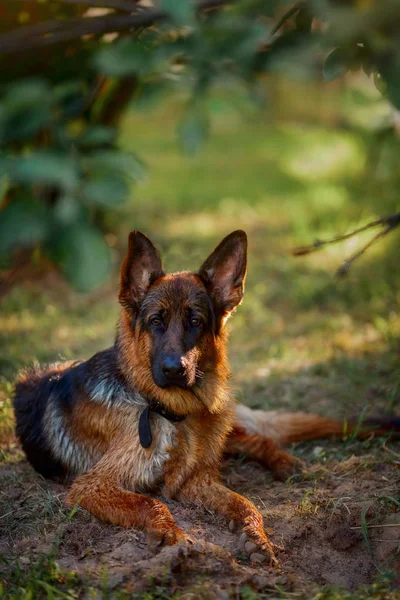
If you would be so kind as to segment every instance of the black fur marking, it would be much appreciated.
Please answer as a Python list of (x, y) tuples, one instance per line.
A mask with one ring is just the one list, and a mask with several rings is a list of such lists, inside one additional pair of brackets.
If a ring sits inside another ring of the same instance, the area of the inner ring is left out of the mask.
[(14, 402), (14, 408), (16, 420), (16, 433), (21, 442), (24, 451), (29, 461), (36, 470), (46, 478), (64, 478), (67, 474), (67, 469), (59, 460), (54, 457), (47, 441), (44, 429), (44, 414), (51, 395), (64, 412), (71, 412), (73, 404), (73, 383), (72, 376), (73, 368), (68, 368), (64, 371), (58, 371), (56, 367), (49, 367), (47, 371), (33, 370), (25, 380), (17, 384)]
[(127, 390), (127, 384), (118, 366), (116, 353), (116, 349), (112, 347), (97, 354), (87, 361), (51, 365), (46, 367), (38, 367), (30, 369), (16, 386), (14, 401), (14, 409), (16, 421), (16, 433), (21, 442), (24, 451), (29, 461), (36, 470), (46, 478), (65, 479), (69, 472), (66, 465), (55, 457), (46, 436), (44, 418), (50, 398), (53, 406), (48, 409), (56, 411), (57, 416), (64, 416), (66, 426), (81, 392), (90, 395), (100, 381), (109, 380), (115, 390), (115, 395), (111, 398), (111, 402), (117, 399), (119, 391)]
[(400, 434), (400, 417), (394, 416), (389, 416), (385, 417), (372, 417), (365, 420), (361, 425), (361, 430), (365, 426), (370, 430), (377, 429), (385, 431), (392, 434), (396, 437)]

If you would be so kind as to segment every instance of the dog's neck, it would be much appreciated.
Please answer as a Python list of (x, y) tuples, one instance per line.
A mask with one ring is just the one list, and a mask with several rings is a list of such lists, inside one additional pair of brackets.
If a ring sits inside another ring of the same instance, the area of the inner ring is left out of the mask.
[(150, 414), (153, 412), (175, 424), (183, 421), (186, 417), (182, 415), (179, 415), (167, 409), (164, 405), (157, 401), (151, 400), (141, 414), (139, 420), (139, 439), (142, 447), (147, 448), (151, 446), (153, 438), (150, 421)]

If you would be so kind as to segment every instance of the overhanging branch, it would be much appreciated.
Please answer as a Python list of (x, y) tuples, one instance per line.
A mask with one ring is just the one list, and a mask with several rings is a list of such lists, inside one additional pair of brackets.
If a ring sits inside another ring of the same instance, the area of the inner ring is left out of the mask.
[[(66, 4), (80, 6), (85, 6), (89, 8), (106, 8), (124, 12), (133, 13), (137, 8), (137, 0), (57, 0), (58, 3), (62, 4)], [(38, 0), (18, 0), (24, 2), (28, 2), (32, 4), (38, 4)]]
[[(60, 20), (52, 20), (25, 27), (0, 35), (0, 54), (5, 55), (13, 54), (41, 48), (79, 38), (83, 36), (93, 34), (100, 35), (111, 33), (129, 32), (138, 28), (148, 27), (156, 23), (169, 19), (167, 12), (144, 9), (131, 14), (118, 14), (114, 13), (92, 17), (82, 17)], [(197, 3), (197, 11), (203, 11), (220, 7), (228, 3), (228, 0), (204, 0)], [(91, 4), (96, 7), (96, 0)]]

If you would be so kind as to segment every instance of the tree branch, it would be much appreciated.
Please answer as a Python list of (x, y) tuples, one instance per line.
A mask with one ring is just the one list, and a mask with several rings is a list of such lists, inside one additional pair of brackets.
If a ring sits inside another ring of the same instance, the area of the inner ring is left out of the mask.
[[(147, 9), (130, 15), (123, 15), (114, 13), (95, 17), (82, 17), (65, 20), (53, 20), (25, 27), (0, 35), (0, 53), (4, 55), (37, 49), (78, 38), (84, 35), (95, 34), (102, 35), (107, 33), (126, 32), (141, 27), (147, 27), (170, 17), (166, 12)], [(229, 0), (203, 0), (197, 4), (197, 10), (202, 11), (220, 7), (227, 4)]]
[[(79, 5), (96, 8), (107, 8), (125, 12), (130, 13), (134, 12), (137, 8), (137, 0), (55, 0), (61, 4)], [(38, 4), (38, 0), (19, 0), (21, 1), (33, 3)]]
[(300, 256), (312, 253), (330, 244), (333, 244), (350, 238), (369, 229), (384, 225), (384, 229), (379, 232), (363, 247), (353, 255), (346, 260), (337, 271), (337, 276), (342, 276), (346, 275), (352, 263), (362, 255), (369, 248), (377, 241), (388, 234), (391, 231), (400, 225), (400, 212), (399, 212), (389, 216), (381, 218), (372, 222), (349, 233), (332, 238), (328, 240), (315, 240), (313, 244), (306, 246), (297, 247), (291, 252), (295, 256)]
[(37, 49), (78, 38), (84, 35), (93, 34), (104, 34), (131, 30), (140, 27), (152, 25), (156, 21), (166, 17), (164, 13), (149, 12), (142, 14), (125, 15), (111, 14), (93, 17), (81, 17), (65, 20), (59, 20), (49, 21), (31, 26), (22, 28), (0, 36), (0, 53), (5, 54), (19, 53)]
[(298, 2), (288, 10), (282, 17), (275, 26), (274, 26), (269, 34), (269, 38), (272, 38), (281, 28), (286, 22), (286, 21), (294, 15), (301, 7), (303, 3), (302, 2)]

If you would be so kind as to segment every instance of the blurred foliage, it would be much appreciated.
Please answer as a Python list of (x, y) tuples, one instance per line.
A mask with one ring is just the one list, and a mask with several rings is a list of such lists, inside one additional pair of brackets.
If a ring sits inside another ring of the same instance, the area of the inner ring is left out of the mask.
[[(92, 289), (107, 277), (111, 253), (104, 236), (110, 228), (106, 216), (121, 205), (129, 195), (130, 179), (139, 179), (144, 172), (139, 158), (119, 151), (115, 142), (120, 119), (132, 99), (139, 106), (163, 100), (169, 90), (184, 90), (188, 99), (178, 127), (178, 134), (183, 152), (195, 153), (201, 146), (209, 131), (207, 95), (213, 85), (239, 81), (258, 105), (265, 101), (265, 79), (271, 72), (298, 79), (331, 81), (350, 71), (362, 70), (373, 78), (379, 90), (396, 109), (400, 109), (400, 3), (396, 0), (307, 0), (291, 4), (284, 0), (199, 1), (167, 0), (152, 3), (130, 0), (13, 0), (0, 5), (0, 266), (8, 270), (19, 261), (30, 260), (34, 251), (45, 254), (80, 291)], [(385, 131), (394, 129), (394, 124), (384, 122)]]
[(11, 83), (4, 88), (0, 103), (0, 137), (4, 150), (0, 158), (0, 168), (3, 198), (0, 226), (0, 254), (4, 266), (15, 248), (40, 246), (46, 254), (80, 290), (86, 291), (105, 279), (110, 261), (109, 249), (95, 223), (100, 223), (99, 214), (120, 205), (125, 199), (129, 190), (128, 178), (138, 177), (142, 171), (142, 165), (133, 154), (124, 154), (114, 147), (115, 131), (111, 128), (79, 118), (78, 110), (84, 100), (82, 86), (79, 82), (51, 86), (38, 78)]

